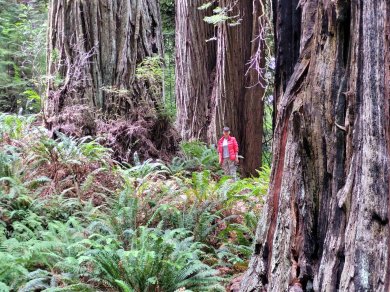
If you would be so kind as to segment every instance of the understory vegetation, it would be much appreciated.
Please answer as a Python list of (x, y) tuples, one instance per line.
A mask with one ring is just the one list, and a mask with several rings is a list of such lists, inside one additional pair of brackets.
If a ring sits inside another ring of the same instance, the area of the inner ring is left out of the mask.
[[(142, 105), (132, 109), (128, 116), (111, 121), (101, 118), (101, 112), (82, 104), (73, 104), (54, 117), (59, 126), (48, 127), (43, 108), (47, 98), (47, 84), (50, 77), (60, 84), (64, 77), (48, 75), (46, 49), (48, 0), (12, 1), (0, 0), (0, 138), (0, 291), (151, 291), (225, 291), (231, 281), (247, 269), (256, 227), (268, 186), (270, 172), (271, 140), (268, 134), (264, 134), (264, 168), (254, 177), (233, 181), (222, 174), (216, 150), (201, 142), (179, 142), (178, 133), (171, 127), (175, 121), (177, 108), (175, 96), (175, 8), (173, 0), (161, 0), (160, 4), (164, 42), (164, 57), (147, 57), (136, 66), (135, 75), (139, 80), (163, 86), (161, 101), (155, 110)], [(156, 96), (160, 94), (159, 88), (149, 86), (148, 90)], [(265, 126), (271, 134), (271, 110)]]
[(40, 110), (42, 101), (40, 97), (44, 94), (46, 81), (45, 75), (46, 67), (46, 33), (47, 25), (45, 21), (47, 18), (47, 0), (19, 1), (14, 1), (0, 0), (0, 111), (7, 112), (13, 112), (36, 113)]
[(72, 138), (58, 133), (56, 141), (52, 139), (45, 128), (40, 126), (39, 116), (22, 116), (0, 114), (0, 291), (224, 291), (231, 278), (245, 270), (252, 251), (252, 241), (268, 183), (269, 169), (265, 167), (258, 176), (232, 182), (229, 178), (221, 176), (216, 151), (198, 142), (181, 143), (181, 153), (169, 163), (156, 160), (139, 161), (135, 153), (134, 165), (124, 165), (112, 159), (112, 150), (101, 145), (98, 138), (85, 137), (81, 139)]

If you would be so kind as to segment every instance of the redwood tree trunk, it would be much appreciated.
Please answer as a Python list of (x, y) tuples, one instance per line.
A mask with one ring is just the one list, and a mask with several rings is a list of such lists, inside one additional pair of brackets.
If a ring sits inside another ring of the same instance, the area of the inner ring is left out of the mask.
[[(202, 23), (203, 13), (196, 11), (198, 6), (206, 1), (177, 1), (177, 28), (176, 49), (177, 53), (176, 92), (179, 115), (179, 128), (184, 139), (200, 139), (206, 142), (215, 144), (221, 133), (223, 126), (229, 126), (240, 145), (240, 154), (244, 156), (242, 171), (244, 175), (256, 174), (256, 169), (261, 166), (263, 103), (264, 88), (258, 83), (258, 74), (252, 71), (247, 75), (248, 63), (259, 47), (263, 47), (264, 43), (259, 40), (252, 42), (258, 35), (260, 27), (259, 16), (262, 14), (260, 0), (249, 1), (245, 0), (236, 1), (230, 0), (222, 0), (218, 2), (221, 7), (233, 7), (231, 15), (238, 15), (242, 20), (241, 24), (234, 27), (225, 22), (218, 25), (215, 32), (216, 42), (216, 47), (205, 43), (206, 39), (213, 35), (207, 24)], [(257, 56), (259, 64), (264, 65), (264, 53)]]
[[(276, 81), (278, 107), (276, 122), (272, 178), (267, 201), (257, 230), (254, 254), (241, 286), (242, 291), (307, 291), (389, 291), (390, 273), (390, 227), (389, 222), (390, 200), (390, 152), (389, 79), (390, 5), (386, 0), (369, 1), (355, 0), (315, 0), (299, 1), (299, 12), (294, 17), (285, 9), (291, 5), (291, 0), (276, 0), (277, 57), (280, 73)], [(299, 49), (291, 34), (295, 27), (301, 27)], [(280, 49), (284, 44), (290, 51)], [(287, 68), (295, 68), (290, 75)]]
[(188, 140), (196, 139), (204, 141), (207, 141), (207, 134), (211, 120), (211, 112), (210, 97), (215, 75), (216, 53), (216, 49), (215, 42), (205, 42), (214, 36), (214, 28), (210, 25), (206, 23), (203, 19), (210, 11), (201, 10), (197, 9), (203, 4), (204, 0), (176, 0), (175, 6), (176, 8), (176, 91), (177, 109), (177, 127), (183, 139)]
[(159, 8), (157, 0), (98, 0), (94, 1), (72, 0), (51, 0), (49, 6), (48, 55), (48, 76), (51, 77), (48, 84), (48, 100), (46, 104), (45, 112), (49, 119), (59, 113), (66, 105), (83, 104), (88, 106), (111, 116), (117, 114), (124, 116), (141, 103), (146, 103), (153, 107), (158, 103), (161, 95), (162, 87), (160, 80), (156, 85), (147, 80), (142, 80), (136, 77), (136, 68), (145, 57), (162, 56), (162, 39)]
[[(249, 61), (254, 56), (258, 46), (264, 47), (263, 41), (255, 40), (259, 33), (260, 24), (259, 17), (262, 13), (260, 4), (261, 0), (247, 1), (222, 0), (220, 4), (224, 7), (234, 5), (232, 15), (239, 15), (242, 19), (241, 24), (235, 27), (231, 27), (225, 22), (219, 26), (218, 35), (217, 69), (216, 82), (212, 97), (215, 108), (215, 118), (209, 133), (213, 140), (218, 138), (224, 125), (228, 125), (232, 130), (232, 134), (236, 137), (240, 147), (240, 154), (245, 158), (242, 162), (242, 173), (245, 177), (251, 174), (256, 175), (256, 169), (261, 167), (263, 112), (263, 102), (264, 88), (257, 81), (257, 72), (251, 71), (247, 74)], [(259, 62), (264, 66), (265, 50), (262, 55), (257, 56)]]

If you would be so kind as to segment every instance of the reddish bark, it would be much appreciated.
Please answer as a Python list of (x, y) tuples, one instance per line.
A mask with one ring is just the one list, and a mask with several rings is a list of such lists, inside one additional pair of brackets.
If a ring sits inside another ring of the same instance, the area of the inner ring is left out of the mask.
[[(389, 246), (390, 238), (389, 215), (390, 209), (390, 147), (389, 88), (390, 84), (389, 49), (389, 2), (385, 0), (370, 1), (316, 0), (299, 1), (299, 19), (295, 22), (287, 11), (291, 5), (291, 1), (277, 0), (275, 4), (277, 57), (280, 73), (276, 78), (277, 110), (272, 177), (267, 201), (257, 230), (255, 252), (241, 286), (241, 291), (389, 291)], [(301, 27), (299, 52), (294, 38), (289, 34), (295, 29), (291, 26)], [(287, 69), (294, 67), (290, 77)], [(285, 52), (285, 46), (293, 50)]]
[[(44, 112), (46, 125), (54, 134), (58, 131), (72, 136), (100, 135), (105, 137), (104, 143), (114, 150), (115, 159), (131, 162), (135, 151), (142, 159), (153, 158), (169, 158), (177, 149), (177, 138), (169, 119), (162, 110), (163, 105), (162, 94), (162, 74), (158, 74), (159, 61), (163, 55), (160, 9), (157, 0), (96, 0), (92, 1), (74, 0), (49, 0), (48, 54), (47, 59), (47, 74), (49, 78)], [(149, 60), (149, 67), (143, 68), (146, 74), (137, 73), (145, 60)]]
[[(176, 73), (176, 92), (178, 108), (178, 127), (184, 139), (200, 139), (211, 144), (215, 144), (222, 133), (222, 129), (225, 125), (230, 127), (240, 146), (240, 155), (244, 156), (242, 163), (242, 171), (244, 175), (256, 174), (256, 170), (261, 166), (263, 114), (263, 101), (264, 89), (257, 82), (258, 75), (253, 71), (246, 75), (248, 68), (247, 64), (254, 55), (258, 47), (264, 47), (264, 41), (251, 42), (258, 36), (262, 23), (259, 22), (259, 17), (263, 12), (260, 4), (262, 0), (247, 1), (220, 0), (219, 5), (223, 7), (230, 6), (234, 7), (230, 15), (237, 15), (242, 19), (241, 24), (233, 27), (225, 23), (219, 24), (215, 31), (216, 45), (204, 42), (208, 38), (215, 35), (211, 25), (199, 22), (204, 15), (195, 9), (204, 2), (198, 1), (177, 1), (177, 28), (179, 32), (176, 36), (177, 68)], [(258, 62), (264, 66), (264, 55), (257, 55)]]
[(48, 98), (45, 108), (45, 114), (48, 119), (60, 113), (64, 107), (79, 104), (83, 104), (110, 116), (118, 115), (125, 116), (132, 110), (142, 104), (153, 108), (160, 102), (162, 89), (162, 81), (157, 78), (157, 82), (151, 79), (145, 80), (136, 76), (136, 68), (146, 57), (163, 56), (161, 25), (159, 7), (156, 0), (108, 0), (84, 1), (50, 0), (49, 7), (48, 50), (47, 63), (47, 74), (50, 78), (48, 84)]

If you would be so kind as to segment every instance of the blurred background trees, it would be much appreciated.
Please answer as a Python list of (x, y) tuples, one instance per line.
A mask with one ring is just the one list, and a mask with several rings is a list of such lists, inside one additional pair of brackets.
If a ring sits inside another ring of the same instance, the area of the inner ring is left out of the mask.
[(47, 1), (43, 0), (29, 1), (14, 1), (0, 0), (0, 111), (11, 112), (39, 112), (41, 105), (41, 96), (43, 96), (45, 91), (46, 49), (47, 7)]

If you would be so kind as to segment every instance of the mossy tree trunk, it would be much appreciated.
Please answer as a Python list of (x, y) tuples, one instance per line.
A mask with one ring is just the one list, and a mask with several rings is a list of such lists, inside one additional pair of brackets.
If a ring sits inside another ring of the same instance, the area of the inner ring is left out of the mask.
[(390, 58), (389, 52), (390, 38), (390, 3), (385, 0), (368, 1), (356, 0), (310, 0), (293, 3), (289, 0), (275, 0), (276, 51), (279, 74), (276, 81), (277, 109), (272, 177), (268, 196), (256, 234), (255, 250), (248, 270), (241, 284), (241, 291), (390, 291), (390, 227), (389, 222), (390, 202), (390, 118), (389, 114)]

